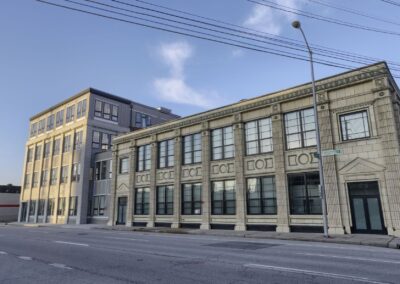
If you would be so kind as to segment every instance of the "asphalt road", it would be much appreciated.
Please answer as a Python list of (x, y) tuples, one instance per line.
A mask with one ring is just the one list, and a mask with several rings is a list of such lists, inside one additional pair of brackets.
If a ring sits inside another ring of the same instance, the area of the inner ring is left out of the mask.
[(7, 226), (0, 228), (0, 283), (97, 283), (265, 283), (400, 283), (400, 250), (371, 247), (292, 241), (264, 240), (209, 236), (202, 236), (114, 231), (91, 229), (73, 229), (46, 227), (35, 228), (25, 227)]

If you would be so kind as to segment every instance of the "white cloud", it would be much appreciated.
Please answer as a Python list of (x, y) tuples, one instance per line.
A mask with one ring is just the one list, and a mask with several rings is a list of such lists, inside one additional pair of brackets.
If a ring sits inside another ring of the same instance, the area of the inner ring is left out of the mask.
[[(250, 13), (243, 23), (244, 26), (263, 32), (278, 35), (280, 34), (284, 25), (288, 25), (292, 21), (296, 19), (296, 15), (291, 13), (282, 12), (263, 5), (255, 4), (252, 9)], [(281, 5), (296, 9), (302, 8), (299, 0), (274, 0), (275, 3)]]
[(217, 93), (212, 91), (202, 91), (196, 90), (187, 84), (185, 76), (185, 62), (193, 56), (193, 48), (186, 42), (172, 42), (174, 43), (162, 44), (159, 50), (159, 53), (162, 59), (170, 68), (170, 76), (165, 78), (159, 78), (153, 81), (153, 85), (156, 91), (161, 98), (168, 101), (176, 103), (199, 106), (199, 107), (206, 108), (215, 107), (216, 104), (220, 99)]

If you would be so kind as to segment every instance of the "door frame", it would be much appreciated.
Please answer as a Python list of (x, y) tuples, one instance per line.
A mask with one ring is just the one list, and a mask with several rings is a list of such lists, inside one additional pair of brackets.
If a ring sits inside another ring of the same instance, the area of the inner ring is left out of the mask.
[[(117, 212), (116, 225), (126, 225), (127, 213), (127, 207), (128, 197), (126, 196), (118, 196), (117, 199)], [(124, 198), (126, 199), (126, 203), (124, 207), (125, 212), (124, 213), (124, 222), (119, 222), (120, 205), (120, 201), (123, 197)]]
[[(355, 181), (347, 182), (347, 186), (351, 218), (352, 222), (351, 231), (352, 234), (387, 234), (387, 229), (385, 225), (381, 199), (380, 196), (380, 191), (379, 182), (375, 180), (376, 181)], [(368, 197), (377, 199), (379, 208), (379, 212), (382, 226), (382, 230), (371, 230), (370, 227), (369, 211), (367, 201)], [(364, 213), (366, 219), (366, 223), (369, 229), (363, 230), (359, 230), (355, 228), (356, 224), (355, 220), (354, 207), (352, 199), (354, 197), (358, 197), (363, 199)], [(350, 191), (351, 191), (349, 185), (353, 183), (366, 183), (368, 182), (376, 182), (378, 194), (366, 195), (352, 195)]]

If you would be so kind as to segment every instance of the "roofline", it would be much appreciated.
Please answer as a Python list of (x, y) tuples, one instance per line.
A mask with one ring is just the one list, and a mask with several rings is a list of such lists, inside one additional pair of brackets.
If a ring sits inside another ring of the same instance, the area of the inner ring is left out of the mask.
[[(288, 91), (292, 89), (303, 88), (310, 85), (313, 82), (309, 82), (276, 91), (247, 99), (243, 100), (216, 108), (211, 109), (201, 112), (180, 118), (176, 120), (172, 120), (161, 123), (132, 132), (120, 135), (113, 139), (118, 142), (130, 137), (134, 135), (138, 135), (142, 132), (146, 132), (152, 129), (158, 128), (163, 126), (163, 125), (175, 122), (192, 118), (200, 116), (212, 111), (217, 111), (222, 109), (231, 107), (240, 103), (244, 101), (248, 101), (247, 102), (274, 95)], [(325, 81), (337, 77), (356, 72), (361, 70), (370, 68), (375, 66), (384, 65), (393, 81), (393, 77), (391, 75), (390, 70), (386, 62), (387, 61), (380, 61), (375, 63), (357, 68), (333, 75), (316, 80), (318, 82)]]
[[(157, 109), (157, 108), (145, 105), (116, 95), (90, 87), (86, 89), (85, 89), (74, 95), (56, 104), (34, 115), (30, 118), (30, 122), (31, 121), (47, 113), (56, 109), (61, 106), (82, 96), (88, 93), (97, 95), (105, 98), (110, 99), (131, 105), (138, 105), (143, 106), (147, 108), (150, 108), (159, 112), (161, 111)], [(171, 113), (166, 115), (168, 115), (175, 116), (177, 119), (181, 116)]]

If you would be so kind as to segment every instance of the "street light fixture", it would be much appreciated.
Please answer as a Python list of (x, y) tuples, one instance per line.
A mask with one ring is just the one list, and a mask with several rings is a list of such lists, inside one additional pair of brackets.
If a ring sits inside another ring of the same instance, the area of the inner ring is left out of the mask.
[(310, 59), (311, 71), (312, 82), (313, 104), (314, 111), (315, 117), (316, 139), (317, 145), (317, 150), (319, 165), (320, 187), (320, 191), (322, 207), (323, 221), (324, 237), (327, 238), (329, 237), (328, 232), (328, 225), (327, 214), (326, 201), (325, 186), (323, 168), (322, 153), (321, 149), (320, 134), (318, 115), (317, 102), (315, 80), (314, 73), (313, 58), (313, 54), (300, 23), (299, 21), (293, 21), (292, 24), (293, 27), (300, 30), (308, 50), (309, 55)]

